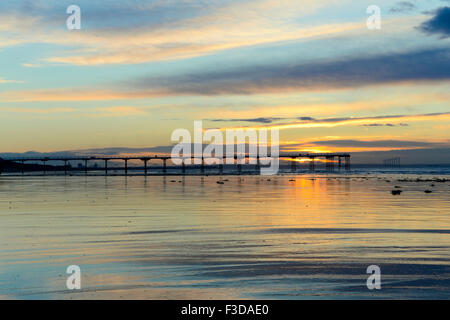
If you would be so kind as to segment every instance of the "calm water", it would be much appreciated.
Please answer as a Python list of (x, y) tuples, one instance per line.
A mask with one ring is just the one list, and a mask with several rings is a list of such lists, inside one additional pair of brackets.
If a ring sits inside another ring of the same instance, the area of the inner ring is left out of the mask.
[[(116, 299), (222, 299), (389, 298), (450, 298), (450, 183), (410, 182), (397, 182), (404, 177), (417, 178), (416, 174), (379, 174), (374, 175), (330, 176), (280, 176), (271, 178), (256, 176), (228, 176), (223, 184), (217, 184), (218, 177), (189, 176), (185, 177), (18, 177), (0, 176), (0, 298), (45, 299), (111, 298)], [(75, 292), (66, 290), (66, 268), (70, 265), (80, 265), (82, 272), (82, 290)], [(379, 265), (382, 273), (382, 290), (371, 291), (366, 288), (366, 267), (373, 264)], [(404, 191), (400, 196), (393, 196), (390, 192), (396, 184)], [(433, 190), (432, 194), (424, 194), (425, 189)]]

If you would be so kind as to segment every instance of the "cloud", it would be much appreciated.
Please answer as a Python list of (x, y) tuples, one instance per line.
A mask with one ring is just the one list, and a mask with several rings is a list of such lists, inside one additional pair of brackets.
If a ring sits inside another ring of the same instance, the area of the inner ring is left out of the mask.
[(269, 124), (267, 123), (272, 123), (272, 122), (284, 119), (285, 118), (267, 117), (260, 117), (256, 118), (236, 119), (207, 119), (208, 121), (217, 122), (247, 122), (264, 123)]
[(74, 112), (77, 110), (73, 108), (48, 108), (44, 109), (40, 108), (2, 108), (2, 110), (9, 112), (17, 113), (38, 114), (44, 114), (65, 113), (69, 113)]
[[(348, 121), (357, 120), (355, 121), (364, 120), (381, 119), (385, 119), (402, 117), (404, 116), (395, 115), (397, 116), (387, 116), (365, 117), (358, 118), (350, 117), (329, 118), (319, 119), (318, 119), (310, 117), (298, 117), (297, 120), (300, 120), (306, 123), (306, 122), (313, 123), (339, 123), (344, 121)], [(364, 126), (394, 126), (394, 124), (386, 124), (373, 123), (369, 124), (365, 124)], [(429, 116), (441, 115), (443, 114), (429, 114)], [(404, 126), (406, 125), (404, 124), (398, 124)]]
[(0, 100), (11, 102), (38, 101), (94, 101), (124, 99), (135, 99), (177, 96), (204, 96), (237, 95), (270, 94), (274, 93), (324, 91), (342, 89), (352, 89), (377, 85), (431, 83), (450, 81), (450, 48), (436, 48), (435, 49), (398, 53), (391, 53), (363, 57), (359, 56), (348, 57), (342, 59), (293, 64), (274, 63), (266, 65), (249, 66), (232, 69), (219, 69), (214, 71), (210, 69), (170, 76), (145, 76), (110, 84), (108, 89), (98, 88), (65, 88), (45, 90), (11, 91), (0, 93)]
[[(446, 113), (433, 113), (425, 114), (403, 115), (386, 115), (370, 117), (350, 117), (328, 118), (318, 119), (306, 117), (299, 117), (300, 121), (286, 123), (282, 123), (263, 125), (256, 127), (239, 127), (245, 129), (251, 129), (274, 128), (282, 130), (283, 129), (306, 128), (311, 128), (332, 127), (350, 125), (370, 125), (384, 123), (387, 121), (393, 122), (414, 121), (446, 120), (450, 120), (450, 112)], [(225, 129), (237, 129), (235, 128), (222, 128)]]
[[(360, 23), (332, 24), (306, 28), (291, 28), (271, 27), (270, 24), (249, 26), (244, 34), (241, 23), (230, 26), (221, 25), (217, 26), (212, 22), (205, 25), (201, 24), (195, 27), (196, 23), (160, 30), (136, 30), (131, 34), (127, 32), (98, 32), (94, 34), (79, 34), (72, 37), (73, 43), (89, 48), (88, 52), (95, 52), (93, 53), (50, 57), (46, 60), (53, 63), (60, 63), (84, 66), (89, 65), (116, 64), (131, 64), (189, 58), (206, 55), (229, 49), (295, 40), (311, 38), (342, 33), (363, 27)], [(63, 44), (67, 40), (61, 40)]]
[[(294, 119), (314, 123), (326, 122), (331, 123), (354, 119), (352, 118), (336, 118), (322, 119), (320, 120), (310, 117), (286, 118), (276, 117), (260, 117), (256, 118), (242, 118), (220, 119), (205, 119), (213, 122), (252, 122), (256, 123), (269, 124), (282, 120), (290, 120)], [(366, 127), (393, 127), (398, 126), (405, 127), (410, 125), (403, 123), (396, 124), (388, 123), (372, 123), (370, 124), (366, 124), (360, 125)]]
[(397, 2), (389, 11), (392, 13), (399, 13), (408, 12), (413, 10), (416, 9), (416, 5), (414, 3), (407, 1), (400, 1), (402, 2)]
[(450, 143), (436, 142), (417, 141), (403, 140), (354, 140), (351, 139), (347, 140), (334, 140), (314, 141), (308, 144), (312, 144), (320, 146), (338, 147), (359, 148), (408, 148), (441, 147), (450, 147)]
[(347, 138), (335, 137), (324, 137), (295, 143), (281, 143), (280, 146), (282, 152), (349, 152), (354, 153), (372, 151), (392, 151), (421, 149), (424, 150), (434, 150), (442, 148), (450, 148), (450, 140), (418, 140), (400, 139), (364, 138), (351, 137)]
[(76, 3), (82, 8), (82, 32), (68, 32), (57, 27), (56, 21), (61, 21), (61, 12), (65, 12), (64, 4), (55, 1), (51, 3), (40, 1), (36, 4), (29, 3), (25, 6), (11, 4), (4, 7), (0, 2), (0, 10), (7, 19), (3, 22), (0, 15), (0, 46), (14, 45), (24, 43), (47, 43), (67, 46), (68, 50), (64, 55), (50, 57), (46, 60), (52, 63), (61, 63), (78, 65), (125, 64), (187, 58), (210, 54), (218, 51), (235, 48), (337, 34), (362, 28), (364, 23), (346, 23), (301, 27), (297, 20), (337, 1), (333, 0), (300, 1), (294, 0), (210, 1), (134, 1), (126, 4), (110, 1), (97, 4), (91, 1), (80, 0)]
[(38, 68), (43, 66), (42, 64), (30, 63), (23, 63), (22, 66), (26, 68)]
[(434, 17), (427, 21), (421, 24), (418, 29), (425, 33), (430, 34), (435, 34), (439, 35), (443, 38), (448, 38), (450, 35), (450, 7), (442, 7), (435, 11)]
[(383, 124), (374, 123), (370, 124), (365, 124), (361, 126), (370, 127), (392, 127), (399, 126), (404, 127), (409, 126), (409, 125), (405, 123), (393, 124), (389, 123)]
[(146, 109), (130, 106), (113, 106), (111, 107), (99, 107), (91, 110), (87, 110), (83, 111), (77, 108), (62, 107), (58, 108), (34, 108), (12, 107), (2, 107), (2, 111), (12, 113), (31, 114), (29, 115), (36, 114), (43, 115), (71, 113), (71, 117), (75, 114), (87, 117), (113, 117), (117, 116), (119, 117), (130, 116), (143, 115), (147, 114)]
[(164, 95), (164, 92), (155, 92), (145, 91), (137, 92), (132, 90), (126, 91), (106, 89), (76, 88), (59, 88), (61, 89), (39, 90), (16, 91), (0, 92), (0, 98), (2, 101), (15, 102), (27, 102), (50, 101), (100, 101), (124, 99), (131, 99), (157, 97)]
[(437, 48), (418, 51), (370, 56), (356, 56), (336, 60), (294, 64), (276, 64), (261, 66), (248, 66), (233, 70), (201, 71), (189, 74), (167, 77), (146, 77), (128, 82), (128, 86), (143, 90), (159, 91), (166, 90), (174, 94), (185, 95), (212, 95), (270, 93), (276, 92), (295, 91), (325, 90), (343, 88), (351, 88), (394, 83), (419, 82), (428, 82), (450, 80), (450, 49), (444, 48)]
[(9, 80), (0, 78), (0, 84), (15, 83), (24, 83), (24, 81), (13, 80)]
[(173, 145), (169, 145), (167, 146), (144, 147), (140, 148), (120, 147), (97, 148), (78, 150), (70, 151), (76, 154), (83, 155), (94, 155), (92, 154), (99, 155), (109, 155), (114, 156), (112, 155), (133, 154), (152, 154), (157, 153), (170, 154), (173, 148)]
[(104, 114), (105, 114), (113, 116), (122, 116), (139, 115), (143, 115), (147, 113), (146, 111), (140, 108), (129, 106), (114, 106), (112, 107), (104, 107), (98, 108), (96, 109)]

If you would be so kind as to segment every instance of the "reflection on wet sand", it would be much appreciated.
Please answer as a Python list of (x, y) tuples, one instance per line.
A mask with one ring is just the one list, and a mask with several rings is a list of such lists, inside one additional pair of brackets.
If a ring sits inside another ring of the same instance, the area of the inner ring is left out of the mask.
[[(390, 191), (405, 175), (392, 175), (388, 177), (330, 176), (303, 176), (269, 177), (249, 176), (230, 176), (218, 183), (219, 177), (0, 177), (0, 296), (7, 298), (39, 299), (44, 298), (71, 299), (86, 298), (143, 299), (316, 298), (448, 298), (450, 293), (450, 185), (438, 182), (430, 195), (423, 192), (430, 182), (401, 181), (403, 194), (394, 197)], [(73, 264), (82, 268), (82, 291), (73, 292), (66, 289), (66, 267)], [(373, 264), (380, 265), (382, 273), (382, 291), (369, 291), (366, 286), (366, 267)]]

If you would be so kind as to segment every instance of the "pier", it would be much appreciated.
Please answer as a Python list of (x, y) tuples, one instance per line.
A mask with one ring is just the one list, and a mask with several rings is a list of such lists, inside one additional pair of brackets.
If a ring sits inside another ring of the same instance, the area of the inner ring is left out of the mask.
[[(124, 167), (114, 167), (114, 170), (122, 169), (127, 176), (129, 171), (128, 161), (141, 161), (143, 165), (144, 175), (148, 175), (149, 161), (160, 161), (162, 174), (167, 174), (168, 168), (167, 161), (171, 160), (171, 156), (161, 155), (148, 156), (124, 157), (116, 156), (107, 157), (99, 156), (63, 157), (41, 157), (19, 158), (12, 158), (0, 159), (0, 174), (2, 163), (8, 162), (11, 163), (21, 164), (21, 173), (24, 174), (25, 170), (25, 164), (30, 162), (37, 163), (41, 163), (43, 173), (46, 174), (48, 169), (47, 163), (56, 161), (64, 163), (62, 170), (66, 176), (69, 171), (84, 171), (86, 176), (89, 170), (88, 163), (94, 161), (101, 161), (105, 164), (103, 168), (96, 167), (95, 170), (103, 170), (105, 175), (108, 175), (108, 170), (113, 167), (108, 167), (108, 162), (113, 161), (123, 161)], [(328, 171), (343, 170), (350, 171), (350, 154), (346, 153), (287, 153), (276, 156), (267, 155), (269, 156), (247, 155), (249, 154), (234, 155), (234, 163), (237, 167), (237, 173), (242, 174), (242, 164), (254, 164), (258, 172), (262, 166), (261, 159), (277, 158), (291, 162), (291, 172), (297, 172), (297, 165), (301, 159), (309, 162), (308, 170), (312, 172), (316, 170), (316, 160), (325, 161), (325, 169)], [(178, 168), (182, 174), (186, 174), (187, 169), (184, 159), (191, 159), (192, 164), (200, 167), (201, 174), (205, 174), (205, 170), (207, 166), (217, 166), (219, 174), (223, 174), (225, 161), (228, 157), (227, 156), (206, 158), (202, 156), (192, 156), (188, 158), (179, 157), (184, 160), (181, 166), (174, 166), (171, 168)], [(68, 165), (72, 161), (84, 163), (84, 167), (73, 168)], [(205, 159), (215, 159), (220, 163), (216, 164), (207, 164)]]

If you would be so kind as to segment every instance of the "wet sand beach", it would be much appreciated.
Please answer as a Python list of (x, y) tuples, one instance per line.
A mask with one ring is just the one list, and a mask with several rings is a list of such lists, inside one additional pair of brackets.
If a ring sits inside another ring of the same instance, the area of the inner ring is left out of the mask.
[[(450, 298), (450, 182), (435, 180), (449, 177), (436, 175), (430, 176), (407, 174), (393, 174), (369, 175), (287, 175), (272, 177), (253, 176), (121, 177), (43, 176), (27, 177), (0, 176), (0, 299), (295, 299)], [(79, 265), (82, 273), (82, 290), (69, 292), (66, 287), (66, 268), (70, 265)], [(366, 268), (370, 265), (380, 265), (382, 277), (382, 290), (368, 290), (366, 286)], [(402, 191), (399, 195), (391, 194), (395, 188)]]

